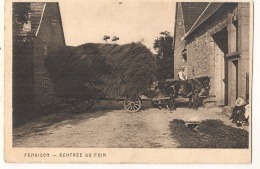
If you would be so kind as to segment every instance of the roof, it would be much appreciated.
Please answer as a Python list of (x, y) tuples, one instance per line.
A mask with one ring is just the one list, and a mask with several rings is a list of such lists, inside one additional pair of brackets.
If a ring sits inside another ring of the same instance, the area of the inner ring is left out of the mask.
[(203, 23), (218, 10), (224, 3), (209, 3), (205, 9), (201, 14), (193, 25), (186, 33), (182, 39), (185, 39), (186, 38), (193, 32)]
[[(17, 25), (13, 27), (13, 36), (37, 36), (38, 31), (40, 26), (43, 15), (45, 9), (46, 3), (40, 2), (31, 2), (29, 8), (30, 8), (30, 12), (31, 14), (27, 24), (19, 23), (21, 24), (15, 24)], [(24, 28), (27, 26), (28, 31), (24, 31)]]
[(191, 28), (194, 24), (198, 18), (208, 5), (210, 3), (198, 2), (183, 2), (181, 3), (183, 16), (184, 22), (185, 33), (187, 33)]

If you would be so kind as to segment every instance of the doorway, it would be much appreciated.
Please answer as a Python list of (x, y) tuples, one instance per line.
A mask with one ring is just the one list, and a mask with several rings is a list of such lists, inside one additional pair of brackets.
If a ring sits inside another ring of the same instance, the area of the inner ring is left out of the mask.
[(214, 91), (216, 96), (216, 100), (218, 104), (219, 105), (223, 105), (223, 106), (228, 104), (228, 79), (228, 61), (225, 56), (228, 52), (228, 34), (227, 27), (224, 28), (218, 32), (212, 35), (212, 37), (214, 41), (214, 57), (215, 61), (214, 68), (214, 75), (215, 73), (214, 80)]
[[(232, 68), (232, 72), (231, 76), (233, 77), (230, 77), (231, 81), (230, 83), (231, 83), (233, 87), (234, 88), (230, 90), (232, 90), (232, 95), (235, 96), (235, 100), (238, 98), (238, 60), (231, 60), (232, 64), (231, 70)], [(234, 100), (232, 100), (233, 101), (234, 103)]]

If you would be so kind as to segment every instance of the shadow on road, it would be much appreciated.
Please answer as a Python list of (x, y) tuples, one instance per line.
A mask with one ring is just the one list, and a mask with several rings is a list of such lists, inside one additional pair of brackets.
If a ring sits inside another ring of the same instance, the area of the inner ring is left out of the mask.
[[(45, 134), (47, 129), (51, 127), (52, 128), (57, 128), (64, 125), (75, 126), (85, 121), (100, 117), (112, 112), (117, 111), (117, 113), (132, 113), (125, 110), (123, 106), (123, 101), (118, 102), (100, 101), (90, 109), (86, 111), (79, 113), (73, 106), (65, 104), (58, 105), (55, 107), (47, 108), (44, 110), (44, 113), (40, 112), (41, 116), (35, 117), (27, 122), (13, 128), (13, 140), (17, 139), (33, 134)], [(143, 101), (141, 110), (137, 113), (141, 113), (153, 107), (150, 101)]]

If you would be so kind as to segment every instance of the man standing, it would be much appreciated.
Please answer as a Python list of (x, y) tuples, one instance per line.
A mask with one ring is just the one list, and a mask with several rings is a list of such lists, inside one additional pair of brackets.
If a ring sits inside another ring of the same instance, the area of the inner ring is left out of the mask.
[(180, 70), (178, 74), (178, 77), (180, 81), (181, 85), (179, 92), (180, 95), (183, 95), (184, 93), (185, 87), (185, 83), (187, 79), (186, 75), (184, 71), (185, 71), (185, 66), (182, 66), (179, 68)]

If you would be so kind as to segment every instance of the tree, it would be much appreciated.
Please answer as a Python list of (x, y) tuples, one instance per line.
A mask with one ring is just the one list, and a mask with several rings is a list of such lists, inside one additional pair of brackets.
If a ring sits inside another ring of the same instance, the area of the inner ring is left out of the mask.
[(117, 42), (115, 41), (119, 40), (119, 38), (115, 36), (112, 38), (112, 41)]
[(104, 35), (103, 40), (107, 42), (108, 39), (110, 39), (110, 36)]
[(158, 67), (157, 76), (158, 80), (164, 80), (169, 78), (173, 78), (174, 72), (174, 53), (172, 48), (173, 42), (173, 38), (168, 31), (165, 31), (160, 33), (160, 37), (156, 39), (155, 40), (153, 46), (157, 54), (156, 55), (157, 63)]
[[(19, 2), (14, 2), (12, 8), (12, 12), (13, 36), (13, 45), (18, 46), (22, 46), (30, 44), (33, 40), (33, 37), (29, 36), (18, 36), (15, 34), (14, 33), (22, 30), (20, 30), (21, 25), (28, 24), (31, 14), (31, 3)], [(22, 33), (26, 34), (31, 31), (30, 30), (27, 32), (28, 31)], [(29, 24), (30, 26), (30, 23)]]
[(29, 18), (30, 8), (30, 3), (21, 3), (15, 2), (17, 3), (13, 3), (13, 24), (20, 24), (27, 23)]

